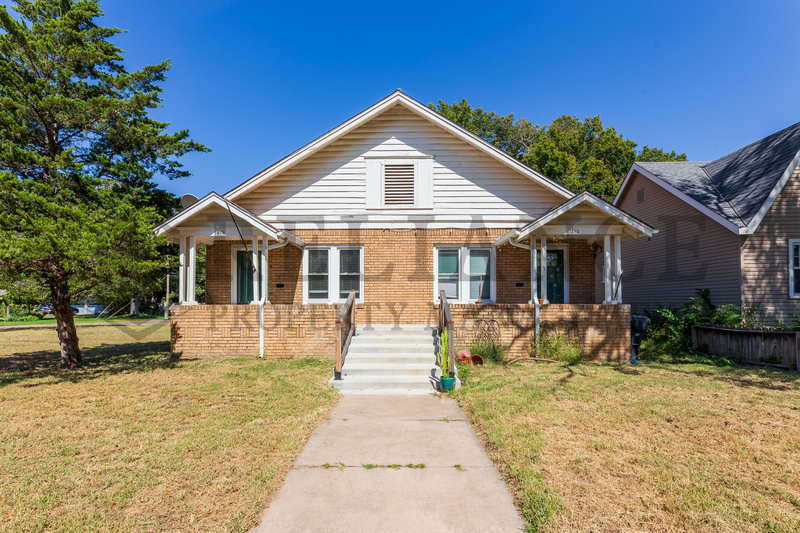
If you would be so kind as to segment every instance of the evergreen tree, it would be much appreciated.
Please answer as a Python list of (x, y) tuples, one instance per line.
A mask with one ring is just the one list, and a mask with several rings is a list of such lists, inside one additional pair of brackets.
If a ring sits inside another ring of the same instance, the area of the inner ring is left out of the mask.
[(48, 289), (55, 313), (63, 367), (80, 367), (82, 360), (71, 309), (71, 299), (99, 286), (141, 286), (163, 271), (168, 261), (166, 243), (153, 235), (152, 226), (175, 209), (175, 197), (157, 188), (152, 179), (155, 173), (173, 179), (189, 175), (176, 158), (191, 151), (208, 151), (190, 138), (187, 130), (166, 134), (168, 124), (148, 118), (148, 112), (161, 104), (160, 87), (170, 66), (168, 60), (131, 73), (124, 69), (122, 51), (108, 40), (123, 30), (101, 27), (94, 22), (103, 14), (95, 0), (16, 0), (13, 7), (18, 16), (12, 17), (4, 6), (0, 6), (0, 207), (0, 285), (28, 279)]

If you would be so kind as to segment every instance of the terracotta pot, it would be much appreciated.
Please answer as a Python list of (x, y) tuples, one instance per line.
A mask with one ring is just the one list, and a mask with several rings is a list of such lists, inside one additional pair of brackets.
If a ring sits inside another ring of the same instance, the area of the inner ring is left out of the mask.
[(469, 362), (470, 366), (480, 365), (484, 365), (484, 361), (481, 355), (477, 354), (473, 354), (470, 359)]
[(465, 364), (469, 362), (471, 357), (471, 353), (469, 349), (465, 349), (458, 352), (457, 353), (457, 361), (461, 364)]
[(539, 304), (540, 306), (544, 305), (544, 301), (541, 297), (539, 300)]

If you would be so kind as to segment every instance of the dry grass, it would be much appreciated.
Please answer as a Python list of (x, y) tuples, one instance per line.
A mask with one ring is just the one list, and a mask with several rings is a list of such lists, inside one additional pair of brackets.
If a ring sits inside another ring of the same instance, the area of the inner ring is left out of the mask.
[(0, 528), (4, 531), (243, 531), (253, 525), (314, 428), (325, 418), (336, 399), (336, 392), (326, 387), (330, 363), (316, 359), (261, 361), (254, 359), (211, 359), (172, 362), (168, 361), (168, 325), (88, 328), (79, 331), (87, 368), (77, 371), (58, 371), (54, 330), (0, 331)]
[(455, 393), (475, 425), (491, 456), (515, 489), (518, 503), (532, 531), (679, 532), (794, 532), (800, 530), (800, 384), (796, 375), (760, 369), (715, 366), (711, 364), (670, 362), (633, 367), (540, 365), (489, 366), (467, 372), (466, 386)]

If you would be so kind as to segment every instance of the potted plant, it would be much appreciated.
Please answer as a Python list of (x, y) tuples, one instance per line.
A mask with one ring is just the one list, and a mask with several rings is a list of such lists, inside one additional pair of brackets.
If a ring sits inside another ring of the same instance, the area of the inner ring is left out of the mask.
[(442, 372), (442, 377), (440, 381), (441, 390), (444, 392), (453, 390), (455, 386), (455, 377), (451, 376), (449, 370), (450, 365), (449, 350), (449, 339), (448, 328), (444, 328), (440, 337), (441, 344), (440, 361)]

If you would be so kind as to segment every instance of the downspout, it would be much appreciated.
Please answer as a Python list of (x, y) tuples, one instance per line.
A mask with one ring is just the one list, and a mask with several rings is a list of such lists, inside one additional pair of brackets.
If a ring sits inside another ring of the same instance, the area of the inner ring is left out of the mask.
[[(266, 302), (268, 291), (268, 287), (264, 286), (262, 289), (262, 294), (259, 303), (259, 352), (260, 350), (259, 358), (263, 360), (264, 354), (264, 306)], [(266, 253), (270, 250), (282, 247), (289, 243), (289, 238), (284, 236), (283, 240), (273, 245), (265, 246), (262, 244), (262, 254), (261, 264), (262, 268), (268, 268), (268, 265), (266, 261)], [(262, 279), (263, 281), (263, 272), (260, 272)]]
[[(536, 298), (534, 298), (535, 314), (535, 340), (537, 351), (539, 346), (540, 330), (540, 309), (538, 293)], [(527, 245), (520, 243), (516, 240), (517, 236), (509, 237), (509, 243), (513, 246), (532, 251), (535, 245)], [(518, 230), (515, 234), (519, 235)]]

